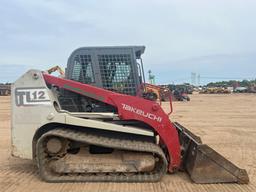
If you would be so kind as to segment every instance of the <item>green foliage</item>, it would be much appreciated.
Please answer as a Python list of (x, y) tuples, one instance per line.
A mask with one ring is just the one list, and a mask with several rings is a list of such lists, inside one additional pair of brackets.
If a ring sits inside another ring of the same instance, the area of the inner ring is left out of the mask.
[(207, 87), (229, 87), (236, 86), (247, 87), (253, 84), (256, 84), (256, 79), (254, 80), (244, 80), (240, 81), (232, 80), (227, 81), (213, 82), (207, 84)]

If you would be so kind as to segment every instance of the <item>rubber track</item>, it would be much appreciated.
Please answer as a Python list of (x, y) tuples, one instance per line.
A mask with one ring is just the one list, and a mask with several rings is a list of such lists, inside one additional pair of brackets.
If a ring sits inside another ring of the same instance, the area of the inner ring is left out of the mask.
[[(87, 181), (92, 182), (100, 182), (104, 181), (113, 182), (154, 182), (159, 181), (162, 177), (167, 171), (167, 167), (168, 163), (162, 150), (159, 146), (153, 143), (147, 142), (128, 140), (123, 140), (102, 136), (98, 136), (79, 131), (68, 129), (58, 128), (48, 132), (41, 136), (37, 143), (37, 161), (39, 169), (39, 174), (44, 181), (51, 182), (83, 182)], [(53, 173), (47, 170), (47, 166), (48, 160), (46, 151), (43, 144), (45, 139), (50, 136), (55, 136), (62, 137), (67, 139), (89, 144), (124, 150), (144, 152), (149, 152), (154, 154), (158, 156), (159, 160), (155, 167), (157, 168), (151, 172), (147, 173), (137, 173), (133, 175), (126, 175), (118, 173), (113, 173), (109, 174), (103, 173), (83, 173), (61, 174)]]

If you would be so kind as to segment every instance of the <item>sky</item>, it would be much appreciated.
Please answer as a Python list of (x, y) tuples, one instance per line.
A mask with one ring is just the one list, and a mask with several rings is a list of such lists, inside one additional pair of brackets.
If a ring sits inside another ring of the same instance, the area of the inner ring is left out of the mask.
[(45, 70), (52, 66), (58, 65), (65, 68), (69, 56), (73, 50), (79, 47), (92, 46), (145, 45), (147, 49), (143, 55), (144, 66), (146, 72), (150, 69), (156, 78), (156, 83), (161, 84), (191, 82), (191, 73), (200, 74), (200, 84), (216, 81), (232, 79), (256, 79), (256, 1), (252, 0), (145, 0), (73, 0), (1, 0), (0, 13), (0, 82), (13, 82), (27, 70), (31, 68)]

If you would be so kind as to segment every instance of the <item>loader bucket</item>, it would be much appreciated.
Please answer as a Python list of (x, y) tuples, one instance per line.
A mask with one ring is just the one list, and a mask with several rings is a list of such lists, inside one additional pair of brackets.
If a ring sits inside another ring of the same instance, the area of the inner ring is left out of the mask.
[(247, 174), (246, 170), (238, 168), (238, 167), (211, 148), (208, 145), (202, 144), (200, 137), (195, 135), (178, 123), (175, 122), (174, 125), (178, 131), (181, 145), (182, 149), (182, 158), (183, 166), (182, 164), (183, 169), (187, 171), (191, 178), (195, 183), (199, 183), (203, 184), (208, 183), (231, 183), (235, 182), (241, 184), (245, 184), (249, 182), (249, 178)]

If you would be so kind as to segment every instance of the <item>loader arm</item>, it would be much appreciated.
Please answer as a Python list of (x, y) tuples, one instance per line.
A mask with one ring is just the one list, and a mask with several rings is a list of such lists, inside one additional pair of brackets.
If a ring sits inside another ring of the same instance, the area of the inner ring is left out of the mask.
[(113, 106), (118, 109), (118, 115), (121, 120), (137, 120), (145, 123), (151, 126), (154, 130), (160, 137), (160, 142), (165, 148), (168, 152), (169, 165), (168, 168), (170, 172), (177, 170), (180, 166), (181, 163), (180, 146), (178, 133), (176, 129), (169, 119), (168, 115), (164, 112), (162, 108), (155, 102), (132, 96), (120, 94), (86, 84), (84, 84), (74, 81), (57, 77), (44, 73), (43, 74), (46, 83), (57, 86), (76, 93), (95, 99)]

